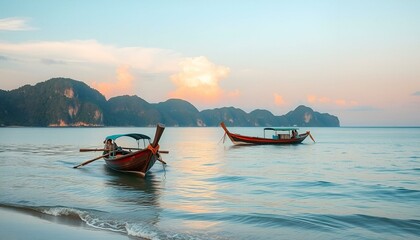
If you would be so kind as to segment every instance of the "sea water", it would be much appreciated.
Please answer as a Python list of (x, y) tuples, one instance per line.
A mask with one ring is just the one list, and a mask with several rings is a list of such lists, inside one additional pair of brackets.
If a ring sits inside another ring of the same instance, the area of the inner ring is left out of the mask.
[[(93, 228), (117, 232), (132, 237), (151, 239), (420, 239), (420, 128), (313, 128), (300, 130), (310, 130), (317, 143), (308, 138), (302, 144), (277, 146), (234, 146), (228, 138), (223, 139), (224, 131), (220, 128), (175, 128), (167, 127), (161, 139), (159, 148), (170, 152), (162, 156), (167, 165), (157, 162), (145, 178), (130, 174), (124, 174), (108, 169), (102, 159), (77, 169), (72, 169), (75, 165), (98, 156), (101, 152), (79, 152), (79, 148), (101, 148), (105, 137), (112, 134), (136, 132), (154, 137), (155, 128), (0, 128), (0, 206), (37, 214), (53, 221), (70, 221), (88, 225)], [(263, 136), (262, 128), (230, 128), (232, 132), (254, 136)]]

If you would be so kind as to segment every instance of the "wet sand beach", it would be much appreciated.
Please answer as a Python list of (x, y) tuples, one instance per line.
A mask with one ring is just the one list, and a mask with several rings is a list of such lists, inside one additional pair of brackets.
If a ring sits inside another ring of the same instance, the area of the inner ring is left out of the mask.
[(0, 239), (19, 240), (34, 239), (32, 240), (51, 239), (69, 240), (78, 239), (116, 240), (139, 239), (141, 238), (130, 237), (116, 232), (96, 229), (84, 224), (77, 223), (74, 221), (65, 221), (52, 217), (46, 217), (41, 214), (31, 213), (28, 214), (21, 211), (8, 208), (0, 207)]

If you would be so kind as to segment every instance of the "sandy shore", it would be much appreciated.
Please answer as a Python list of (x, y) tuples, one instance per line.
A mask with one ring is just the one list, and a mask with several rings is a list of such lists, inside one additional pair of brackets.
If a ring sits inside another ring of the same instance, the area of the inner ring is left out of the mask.
[(134, 239), (140, 239), (138, 238), (132, 238), (122, 234), (114, 232), (101, 230), (93, 228), (85, 224), (70, 222), (66, 222), (54, 220), (54, 218), (44, 219), (41, 215), (36, 217), (36, 214), (28, 214), (12, 209), (0, 207), (0, 239), (16, 240), (27, 239), (35, 240), (52, 239), (68, 240), (79, 239), (107, 240)]

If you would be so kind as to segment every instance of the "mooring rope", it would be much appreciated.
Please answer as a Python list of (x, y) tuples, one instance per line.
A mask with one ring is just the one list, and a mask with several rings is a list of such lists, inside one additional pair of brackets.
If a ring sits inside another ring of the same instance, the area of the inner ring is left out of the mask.
[(148, 149), (152, 152), (153, 155), (156, 155), (158, 153), (159, 149), (160, 146), (158, 145), (155, 147), (153, 147), (150, 143), (147, 148)]

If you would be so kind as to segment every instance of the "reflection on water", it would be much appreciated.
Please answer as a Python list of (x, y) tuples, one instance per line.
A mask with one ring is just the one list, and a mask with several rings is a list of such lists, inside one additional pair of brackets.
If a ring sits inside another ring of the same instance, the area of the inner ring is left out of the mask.
[[(197, 135), (194, 128), (187, 128), (182, 130), (183, 141), (174, 142), (173, 148), (177, 151), (171, 151), (168, 170), (168, 175), (174, 176), (166, 184), (166, 188), (174, 190), (165, 197), (169, 199), (164, 202), (162, 207), (166, 209), (171, 209), (171, 213), (175, 216), (192, 216), (196, 214), (210, 214), (221, 213), (225, 211), (218, 194), (223, 186), (207, 181), (207, 179), (220, 174), (223, 163), (221, 160), (220, 149), (221, 145), (218, 145), (213, 141), (214, 137), (218, 138), (217, 132), (206, 130)], [(221, 221), (213, 221), (209, 219), (202, 221), (199, 219), (183, 219), (181, 221), (182, 225), (186, 226), (190, 229), (196, 229), (204, 230), (219, 225)], [(173, 225), (170, 221), (167, 225)], [(176, 168), (176, 172), (172, 171)]]
[[(117, 172), (107, 168), (103, 160), (96, 161), (79, 169), (72, 169), (75, 165), (98, 156), (96, 152), (80, 153), (78, 148), (101, 147), (104, 136), (122, 132), (143, 132), (150, 135), (154, 134), (155, 128), (94, 128), (49, 129), (25, 128), (0, 128), (0, 205), (29, 207), (57, 217), (72, 216), (98, 228), (127, 233), (131, 236), (140, 236), (152, 239), (277, 239), (279, 235), (286, 239), (303, 239), (313, 236), (322, 239), (351, 238), (380, 239), (385, 237), (415, 239), (420, 236), (420, 213), (416, 211), (420, 194), (419, 181), (420, 129), (330, 128), (310, 130), (317, 139), (317, 144), (309, 142), (297, 145), (277, 146), (234, 146), (228, 141), (224, 144), (220, 142), (224, 130), (218, 128), (167, 128), (160, 143), (161, 148), (171, 152), (163, 157), (168, 164), (163, 172), (161, 164), (156, 164), (144, 179), (136, 175)], [(250, 135), (258, 135), (259, 128), (242, 128), (235, 131)], [(405, 136), (396, 138), (389, 136)]]
[(104, 163), (103, 167), (103, 171), (106, 176), (105, 188), (107, 189), (107, 197), (110, 198), (113, 203), (118, 204), (124, 204), (124, 214), (120, 215), (126, 220), (131, 219), (134, 221), (140, 217), (146, 222), (149, 224), (155, 224), (158, 220), (159, 214), (162, 210), (160, 206), (159, 200), (161, 192), (160, 183), (152, 173), (150, 173), (144, 178), (134, 174), (129, 174), (116, 171), (109, 169)]
[(152, 172), (146, 177), (142, 177), (135, 174), (119, 172), (111, 169), (104, 164), (103, 169), (104, 173), (107, 175), (107, 179), (106, 184), (111, 187), (114, 187), (120, 190), (137, 191), (143, 193), (149, 194), (154, 196), (158, 195), (160, 190), (159, 187), (160, 182), (156, 179)]

